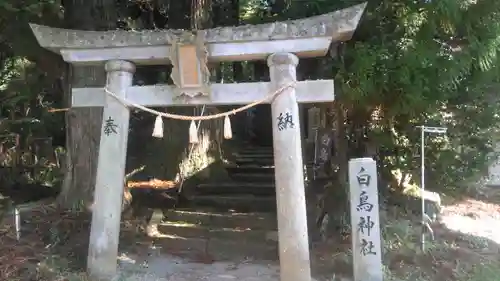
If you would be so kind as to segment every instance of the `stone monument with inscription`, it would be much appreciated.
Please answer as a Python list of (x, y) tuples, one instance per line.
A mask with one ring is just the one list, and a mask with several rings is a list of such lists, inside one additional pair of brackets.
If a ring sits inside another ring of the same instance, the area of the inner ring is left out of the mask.
[(383, 281), (381, 235), (380, 230), (377, 173), (376, 162), (371, 158), (358, 158), (349, 160), (350, 209), (351, 219), (353, 268), (354, 276), (354, 281)]
[[(107, 73), (106, 87), (72, 88), (72, 107), (104, 107), (98, 162), (98, 167), (87, 266), (90, 276), (99, 280), (110, 280), (116, 273), (122, 197), (123, 192), (129, 120), (130, 114), (129, 105), (157, 107), (205, 105), (246, 105), (265, 98), (276, 90), (293, 82), (293, 87), (287, 87), (273, 99), (267, 100), (272, 106), (273, 139), (278, 218), (281, 281), (311, 281), (301, 144), (300, 128), (298, 114), (298, 103), (332, 102), (334, 98), (333, 80), (296, 81), (296, 69), (300, 58), (324, 56), (328, 53), (330, 46), (336, 42), (350, 40), (365, 9), (366, 3), (330, 13), (299, 20), (233, 27), (225, 27), (189, 32), (178, 30), (130, 31), (84, 31), (60, 29), (31, 24), (32, 29), (39, 43), (42, 47), (61, 55), (65, 61), (74, 65), (104, 65)], [(207, 62), (236, 61), (246, 61), (266, 59), (270, 69), (271, 82), (223, 84), (209, 84)], [(159, 65), (174, 64), (172, 76), (175, 85), (132, 86), (132, 80), (136, 65)]]

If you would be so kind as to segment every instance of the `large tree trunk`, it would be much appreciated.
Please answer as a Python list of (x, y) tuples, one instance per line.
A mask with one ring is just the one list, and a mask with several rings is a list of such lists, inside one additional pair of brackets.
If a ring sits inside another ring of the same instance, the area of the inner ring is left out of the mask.
[[(66, 115), (67, 146), (66, 169), (62, 189), (59, 199), (60, 206), (67, 208), (78, 209), (90, 206), (93, 199), (102, 117), (102, 108), (73, 108)], [(106, 30), (116, 28), (117, 16), (114, 0), (65, 0), (65, 26), (68, 28), (86, 30)], [(94, 86), (101, 87), (105, 85), (106, 76), (103, 67), (75, 67), (69, 66), (66, 78), (68, 85), (66, 89), (65, 98), (69, 105), (72, 87), (89, 87)]]
[[(151, 134), (155, 117), (146, 112), (146, 117), (140, 112), (141, 117), (137, 121), (134, 117), (131, 124), (132, 136), (129, 141), (130, 158), (127, 164), (129, 171), (144, 167), (143, 171), (132, 178), (136, 180), (147, 180), (147, 178), (160, 178), (164, 180), (183, 180), (196, 174), (192, 179), (201, 178), (206, 180), (208, 176), (212, 179), (225, 175), (213, 175), (223, 170), (217, 165), (210, 165), (220, 159), (220, 151), (222, 120), (213, 120), (201, 122), (199, 130), (199, 144), (189, 146), (188, 131), (191, 122), (170, 119), (164, 120), (164, 138), (160, 140), (152, 138)], [(165, 28), (176, 29), (204, 29), (212, 26), (211, 13), (211, 1), (202, 0), (198, 1), (170, 1), (166, 15), (168, 19)], [(141, 78), (146, 84), (165, 83), (162, 79), (170, 75), (169, 67), (164, 65), (165, 75), (160, 75), (139, 71), (136, 76)], [(179, 107), (177, 108), (169, 108), (167, 112), (185, 115), (200, 115), (202, 107)], [(215, 107), (207, 106), (203, 112), (204, 116), (218, 112)], [(182, 184), (186, 187), (197, 180)], [(166, 0), (157, 4), (168, 4)]]
[[(185, 167), (181, 168), (181, 173), (184, 178), (190, 173), (198, 173), (201, 178), (205, 180), (209, 179), (216, 180), (226, 176), (222, 167), (221, 156), (222, 133), (223, 123), (223, 119), (215, 119), (201, 122), (199, 129), (200, 143), (193, 145), (190, 149), (191, 153), (187, 157), (181, 165), (186, 166), (186, 163), (192, 163), (186, 167), (193, 167), (191, 171), (187, 171)], [(213, 17), (213, 0), (192, 0), (191, 5), (191, 29), (197, 30), (211, 28), (218, 19)], [(219, 113), (219, 109), (214, 106), (206, 106), (204, 113), (206, 115), (211, 115)], [(215, 74), (219, 65), (208, 65), (209, 68), (212, 73), (212, 78), (215, 78)], [(195, 111), (197, 115), (201, 114), (200, 108)], [(195, 163), (196, 159), (201, 160), (201, 163)], [(203, 171), (202, 174), (198, 172)]]
[[(335, 152), (331, 163), (331, 170), (329, 176), (328, 184), (324, 186), (324, 191), (319, 203), (320, 211), (319, 216), (316, 223), (319, 228), (323, 238), (334, 237), (340, 233), (344, 233), (348, 232), (350, 226), (348, 222), (349, 217), (348, 194), (348, 172), (349, 144), (347, 134), (348, 130), (347, 125), (347, 110), (342, 101), (344, 96), (342, 85), (343, 81), (337, 77), (333, 72), (335, 83), (335, 101), (328, 106), (328, 112), (326, 120), (326, 127), (334, 129), (333, 140)], [(339, 49), (338, 54), (339, 63), (344, 64), (342, 49), (342, 47), (336, 46)]]
[(212, 26), (212, 0), (192, 0), (191, 13), (191, 28), (197, 30), (208, 28)]

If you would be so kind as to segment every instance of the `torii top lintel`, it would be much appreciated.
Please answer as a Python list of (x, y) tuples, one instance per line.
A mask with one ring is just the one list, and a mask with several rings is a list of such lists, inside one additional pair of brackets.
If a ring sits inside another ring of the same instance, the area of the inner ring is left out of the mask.
[[(342, 10), (303, 19), (255, 25), (248, 25), (233, 27), (222, 27), (197, 31), (206, 45), (209, 61), (230, 61), (261, 60), (273, 53), (280, 52), (288, 52), (293, 53), (300, 57), (313, 57), (322, 56), (326, 54), (332, 42), (349, 40), (354, 32), (366, 6), (366, 2)], [(30, 25), (41, 47), (45, 48), (62, 55), (65, 61), (75, 64), (100, 64), (105, 61), (116, 59), (121, 59), (131, 61), (137, 64), (164, 64), (169, 63), (169, 54), (172, 38), (187, 31), (181, 30), (126, 31), (88, 31), (53, 28), (34, 24)]]

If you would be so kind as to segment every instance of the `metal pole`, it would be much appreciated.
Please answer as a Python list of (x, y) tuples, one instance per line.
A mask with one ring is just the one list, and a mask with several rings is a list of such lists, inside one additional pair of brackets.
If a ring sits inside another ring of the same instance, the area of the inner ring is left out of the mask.
[[(425, 185), (425, 130), (424, 126), (421, 126), (421, 212), (422, 226), (422, 230), (425, 223), (425, 201), (424, 197)], [(421, 231), (421, 248), (423, 252), (425, 249), (425, 235), (424, 231)]]
[(425, 133), (441, 134), (445, 134), (447, 130), (445, 127), (430, 127), (422, 125), (420, 126), (421, 130), (421, 204), (422, 222), (421, 247), (422, 251), (425, 251), (425, 233), (423, 230), (426, 223), (425, 202), (424, 194), (425, 190)]
[(20, 211), (18, 207), (16, 206), (14, 210), (15, 223), (16, 235), (17, 241), (21, 240), (20, 239), (21, 226)]

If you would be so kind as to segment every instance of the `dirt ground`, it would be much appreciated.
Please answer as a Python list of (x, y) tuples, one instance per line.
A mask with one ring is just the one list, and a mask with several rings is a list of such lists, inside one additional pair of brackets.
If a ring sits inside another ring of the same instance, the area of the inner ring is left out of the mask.
[[(386, 280), (458, 280), (497, 280), (500, 275), (500, 231), (497, 227), (500, 223), (500, 190), (489, 190), (488, 196), (479, 199), (465, 198), (445, 207), (440, 222), (433, 226), (436, 239), (427, 243), (427, 253), (421, 253), (419, 242), (420, 228), (416, 223), (418, 218), (403, 213), (395, 207), (381, 212), (381, 221), (385, 252)], [(202, 240), (184, 241), (149, 237), (144, 221), (129, 221), (122, 224), (120, 257), (118, 263), (122, 280), (243, 280), (279, 280), (279, 266), (276, 247), (265, 245), (253, 253), (242, 243), (224, 246)], [(21, 240), (17, 242), (13, 220), (7, 217), (0, 226), (0, 280), (16, 281), (43, 280), (87, 280), (83, 271), (86, 259), (90, 218), (61, 212), (50, 205), (44, 205), (23, 214)], [(311, 258), (313, 277), (318, 280), (351, 280), (352, 270), (349, 237), (332, 237), (327, 241), (314, 245), (311, 251)], [(240, 252), (250, 253), (244, 257)]]

